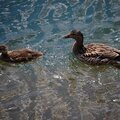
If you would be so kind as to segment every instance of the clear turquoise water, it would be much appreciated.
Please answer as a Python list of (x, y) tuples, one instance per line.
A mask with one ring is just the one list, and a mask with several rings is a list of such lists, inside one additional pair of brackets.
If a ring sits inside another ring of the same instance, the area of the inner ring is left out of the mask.
[(0, 120), (119, 120), (120, 116), (120, 70), (111, 66), (92, 66), (79, 62), (72, 53), (71, 47), (74, 41), (70, 39), (69, 40), (65, 40), (61, 37), (73, 29), (80, 29), (84, 33), (85, 39), (84, 43), (97, 42), (101, 42), (120, 49), (120, 0), (25, 0), (0, 0), (0, 44), (6, 44), (11, 49), (25, 48), (28, 47), (45, 53), (44, 57), (25, 64), (9, 64), (0, 62)]

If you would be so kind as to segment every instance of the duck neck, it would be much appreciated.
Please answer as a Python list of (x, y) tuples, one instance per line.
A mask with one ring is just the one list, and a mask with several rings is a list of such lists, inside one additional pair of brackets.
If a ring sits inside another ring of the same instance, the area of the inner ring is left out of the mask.
[(76, 41), (73, 47), (73, 52), (76, 54), (83, 54), (86, 50), (86, 49), (83, 44), (82, 42)]

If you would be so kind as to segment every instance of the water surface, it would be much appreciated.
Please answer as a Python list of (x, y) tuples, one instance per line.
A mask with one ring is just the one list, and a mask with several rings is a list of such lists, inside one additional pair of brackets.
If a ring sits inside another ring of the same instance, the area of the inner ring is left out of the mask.
[(65, 41), (62, 37), (71, 30), (76, 29), (80, 29), (84, 33), (85, 43), (96, 42), (100, 42), (120, 49), (120, 1), (118, 0), (25, 0), (0, 0), (0, 44), (6, 44), (10, 49), (27, 48), (31, 48), (46, 53), (43, 57), (28, 63), (17, 64), (8, 64), (0, 61), (0, 119), (3, 120), (69, 120), (119, 120), (120, 116), (120, 70), (111, 66), (92, 66), (79, 62), (72, 53), (72, 45), (74, 41), (70, 39)]

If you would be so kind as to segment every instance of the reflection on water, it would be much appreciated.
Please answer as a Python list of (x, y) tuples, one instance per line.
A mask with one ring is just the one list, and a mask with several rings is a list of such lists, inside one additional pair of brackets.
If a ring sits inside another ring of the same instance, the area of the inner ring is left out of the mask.
[(102, 42), (117, 48), (120, 48), (120, 6), (119, 8), (120, 2), (117, 0), (65, 0), (64, 1), (58, 0), (23, 0), (19, 1), (9, 0), (0, 0), (0, 44), (5, 44), (9, 46), (9, 49), (15, 49), (25, 47), (30, 47), (37, 50), (43, 51), (45, 54), (43, 58), (24, 64), (11, 65), (0, 61), (0, 120), (29, 120), (78, 120), (119, 120), (120, 116), (120, 70), (111, 66), (92, 66), (79, 62), (71, 52), (71, 48), (73, 41), (63, 39), (62, 36), (75, 28), (80, 29), (85, 35), (85, 43), (96, 42)]

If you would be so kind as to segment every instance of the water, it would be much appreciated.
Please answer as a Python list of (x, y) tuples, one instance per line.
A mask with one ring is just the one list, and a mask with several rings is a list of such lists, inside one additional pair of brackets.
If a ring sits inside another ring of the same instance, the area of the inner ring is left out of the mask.
[(41, 58), (28, 63), (15, 64), (11, 64), (0, 62), (0, 120), (70, 120), (119, 120), (120, 116), (120, 70), (111, 66), (92, 66), (79, 62), (72, 53), (71, 47), (74, 41), (72, 40), (64, 40), (62, 37), (71, 30), (76, 29), (80, 29), (84, 33), (85, 39), (84, 43), (97, 42), (101, 42), (120, 49), (120, 1), (118, 0), (25, 0), (0, 0), (0, 44), (6, 44), (11, 49), (25, 48), (28, 47), (42, 52), (46, 54)]

